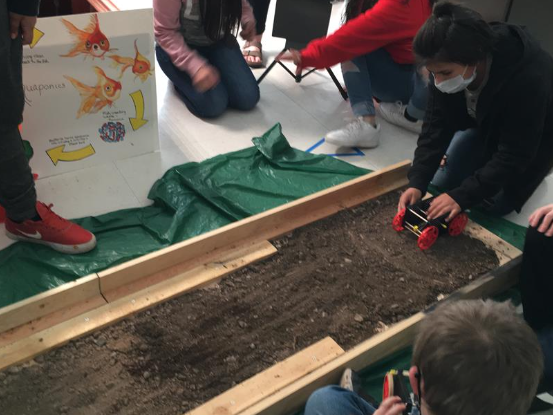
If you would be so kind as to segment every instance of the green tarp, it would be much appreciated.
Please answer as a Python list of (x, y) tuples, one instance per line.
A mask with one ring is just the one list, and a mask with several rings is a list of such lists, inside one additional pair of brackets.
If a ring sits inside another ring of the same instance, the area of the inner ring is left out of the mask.
[[(201, 163), (190, 163), (172, 168), (153, 186), (148, 197), (155, 203), (148, 207), (124, 210), (100, 216), (80, 219), (75, 221), (95, 233), (98, 240), (98, 246), (93, 252), (78, 256), (63, 255), (41, 246), (18, 243), (0, 252), (0, 308), (90, 274), (97, 272), (217, 228), (363, 175), (369, 172), (328, 156), (311, 154), (291, 148), (281, 131), (282, 127), (278, 124), (261, 137), (253, 139), (253, 147), (212, 158)], [(383, 375), (390, 369), (409, 369), (411, 352), (410, 348), (362, 372), (364, 391), (380, 400)], [(522, 250), (526, 229), (502, 219), (489, 217), (477, 210), (472, 210), (470, 218)]]
[[(201, 163), (190, 163), (172, 168), (154, 185), (148, 196), (155, 202), (152, 206), (115, 212), (100, 216), (80, 219), (76, 222), (95, 233), (98, 239), (98, 246), (93, 252), (78, 256), (63, 255), (41, 246), (18, 243), (0, 252), (0, 308), (90, 274), (97, 272), (217, 228), (366, 174), (368, 170), (362, 169), (328, 156), (311, 154), (291, 148), (278, 124), (262, 136), (253, 139), (253, 147), (212, 158)], [(501, 219), (490, 218), (473, 210), (472, 218), (517, 247), (522, 248), (525, 232), (524, 228)]]
[(75, 221), (95, 233), (98, 240), (98, 247), (90, 253), (78, 256), (63, 255), (41, 246), (18, 243), (0, 252), (0, 308), (90, 274), (97, 272), (217, 228), (366, 174), (368, 171), (327, 156), (310, 154), (291, 148), (281, 131), (281, 126), (277, 125), (261, 137), (252, 139), (254, 146), (243, 150), (218, 156), (200, 163), (190, 163), (172, 168), (154, 185), (149, 195), (154, 202), (152, 206), (115, 212), (100, 216), (81, 219)]

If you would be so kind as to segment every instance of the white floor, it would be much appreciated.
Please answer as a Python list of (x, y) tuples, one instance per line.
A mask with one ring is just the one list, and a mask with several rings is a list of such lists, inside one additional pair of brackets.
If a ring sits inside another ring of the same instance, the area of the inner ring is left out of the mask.
[[(285, 136), (295, 148), (307, 150), (324, 138), (326, 132), (343, 125), (345, 120), (352, 117), (348, 103), (343, 100), (326, 72), (316, 72), (299, 84), (277, 65), (261, 85), (262, 100), (254, 111), (247, 113), (230, 111), (219, 119), (205, 121), (192, 116), (175, 94), (161, 70), (157, 69), (158, 99), (160, 118), (160, 152), (110, 163), (76, 172), (39, 180), (37, 186), (40, 201), (54, 204), (57, 213), (70, 218), (97, 215), (121, 209), (149, 205), (147, 195), (152, 184), (173, 166), (192, 161), (201, 161), (219, 154), (251, 146), (251, 138), (260, 135), (278, 122), (282, 124)], [(383, 138), (381, 146), (376, 149), (364, 151), (364, 155), (342, 157), (347, 162), (370, 169), (377, 169), (412, 157), (416, 142), (416, 136), (382, 121)], [(526, 224), (527, 218), (533, 209), (551, 200), (553, 182), (550, 176), (536, 193), (521, 215), (514, 215), (508, 219), (521, 224)], [(284, 40), (264, 36), (264, 53), (268, 62), (284, 47)], [(330, 30), (337, 28), (340, 23), (342, 2), (335, 6)], [(324, 144), (315, 149), (314, 153), (336, 154), (337, 150), (333, 145)], [(0, 250), (11, 243), (1, 234), (0, 239)], [(341, 79), (340, 69), (336, 68), (335, 73)], [(263, 70), (254, 70), (255, 75), (259, 76)], [(273, 8), (267, 21), (272, 22)], [(270, 22), (266, 34), (272, 33)]]

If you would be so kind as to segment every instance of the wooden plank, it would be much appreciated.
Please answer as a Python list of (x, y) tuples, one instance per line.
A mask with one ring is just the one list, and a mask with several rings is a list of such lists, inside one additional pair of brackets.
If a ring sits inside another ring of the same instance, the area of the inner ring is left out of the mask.
[(271, 239), (305, 225), (329, 216), (339, 211), (359, 204), (399, 188), (407, 184), (407, 172), (410, 165), (410, 161), (406, 161), (314, 194), (199, 236), (100, 273), (101, 292), (110, 292), (156, 273), (163, 269), (190, 262), (190, 266), (195, 266), (200, 262), (212, 261), (219, 255), (222, 250), (257, 241)]
[(283, 361), (251, 378), (215, 398), (201, 406), (187, 413), (187, 415), (236, 415), (310, 373), (343, 354), (345, 352), (332, 338), (328, 337), (320, 341)]
[(465, 233), (474, 238), (480, 240), (490, 248), (496, 252), (501, 266), (512, 260), (522, 255), (522, 251), (502, 239), (488, 230), (477, 224), (475, 222), (469, 221)]
[[(421, 321), (423, 320), (427, 313), (432, 311), (434, 307), (427, 311), (419, 313), (393, 326), (386, 331), (376, 335), (347, 352), (333, 361), (262, 401), (241, 412), (240, 415), (279, 415), (290, 414), (301, 409), (311, 394), (317, 389), (326, 385), (338, 383), (341, 374), (345, 368), (349, 367), (355, 370), (362, 370), (407, 347), (412, 344)], [(490, 296), (502, 291), (517, 283), (520, 271), (521, 259), (520, 257), (491, 272), (455, 293), (441, 303), (465, 299), (471, 299)]]
[[(199, 265), (201, 268), (218, 274), (221, 278), (253, 262), (258, 261), (273, 255), (277, 252), (276, 248), (267, 241), (263, 241), (241, 246), (240, 248), (221, 253), (216, 260)], [(174, 282), (180, 280), (176, 277), (187, 275), (192, 271), (197, 273), (198, 266), (192, 269), (189, 261), (160, 271), (145, 278), (135, 281), (128, 285), (117, 288), (111, 291), (106, 291), (102, 293), (108, 302), (113, 302), (120, 298), (131, 296), (133, 293), (145, 290), (152, 286), (163, 287), (159, 284), (166, 282), (170, 288)], [(175, 291), (175, 287), (168, 290), (168, 292)]]
[(100, 293), (98, 276), (94, 274), (63, 285), (9, 306), (0, 309), (0, 333), (2, 333), (35, 320), (39, 320), (48, 315), (77, 304), (87, 303), (91, 308), (99, 303), (105, 303)]
[(213, 283), (239, 267), (267, 257), (276, 253), (276, 249), (266, 240), (244, 248), (240, 248), (228, 253), (229, 260), (223, 259), (214, 263), (208, 263), (138, 292), (75, 317), (57, 324), (0, 348), (0, 371), (8, 367), (28, 360), (35, 356), (60, 346), (76, 338), (83, 336), (119, 321), (135, 313), (145, 310), (179, 295), (185, 292), (200, 288)]

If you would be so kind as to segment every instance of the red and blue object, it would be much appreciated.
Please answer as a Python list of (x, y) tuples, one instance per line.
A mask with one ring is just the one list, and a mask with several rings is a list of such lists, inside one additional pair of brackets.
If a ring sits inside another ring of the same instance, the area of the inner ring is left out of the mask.
[(384, 377), (383, 391), (382, 402), (388, 398), (395, 396), (399, 397), (406, 407), (402, 415), (410, 415), (416, 406), (415, 397), (409, 390), (405, 379), (408, 377), (407, 372), (401, 373), (396, 370), (390, 370)]
[(447, 215), (432, 220), (428, 220), (427, 213), (431, 203), (434, 198), (429, 198), (408, 207), (399, 212), (395, 217), (393, 221), (393, 227), (396, 231), (400, 232), (406, 229), (410, 231), (418, 237), (418, 245), (421, 250), (427, 250), (431, 248), (437, 240), (440, 235), (447, 234), (451, 236), (457, 236), (463, 233), (468, 223), (468, 215), (464, 212), (460, 213), (448, 223), (446, 221)]

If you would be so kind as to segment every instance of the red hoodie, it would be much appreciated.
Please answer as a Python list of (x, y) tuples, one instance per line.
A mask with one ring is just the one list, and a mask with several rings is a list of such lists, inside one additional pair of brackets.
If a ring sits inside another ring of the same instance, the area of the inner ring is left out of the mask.
[(313, 67), (318, 69), (327, 68), (337, 64), (369, 53), (378, 49), (383, 48), (388, 51), (395, 62), (401, 64), (412, 64), (414, 60), (412, 49), (412, 41), (419, 29), (431, 14), (430, 0), (379, 0), (375, 6), (363, 14), (345, 24), (338, 30), (330, 36), (312, 41), (301, 53), (303, 67)]

